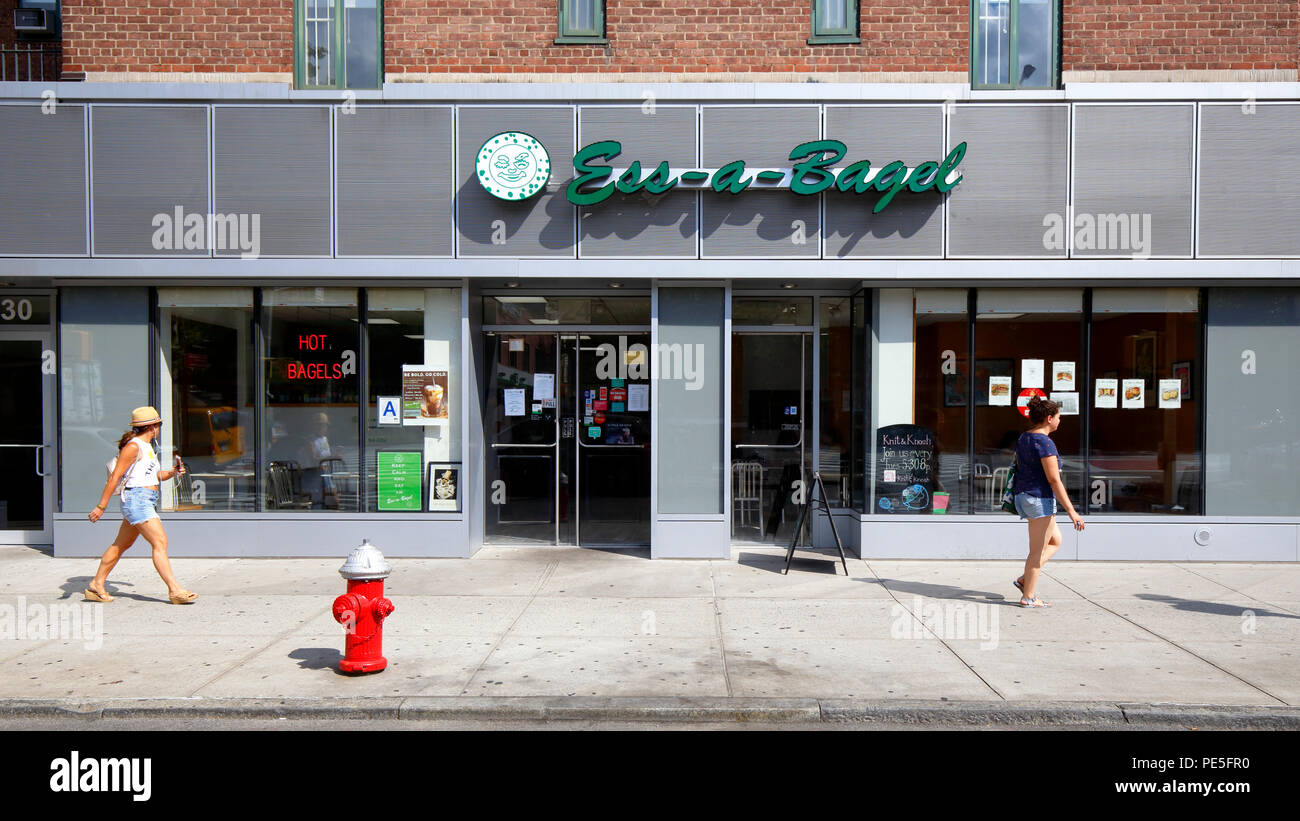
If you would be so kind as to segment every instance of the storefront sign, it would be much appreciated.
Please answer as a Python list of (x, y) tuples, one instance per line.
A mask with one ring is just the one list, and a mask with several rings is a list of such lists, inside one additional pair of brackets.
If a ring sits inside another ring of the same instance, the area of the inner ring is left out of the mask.
[(448, 418), (450, 399), (448, 395), (448, 372), (444, 370), (433, 370), (420, 365), (402, 365), (402, 421), (404, 425), (435, 425), (444, 423)]
[(539, 141), (524, 132), (502, 132), (489, 138), (480, 149), (476, 161), (476, 176), (482, 186), (493, 196), (507, 200), (523, 200), (541, 190), (549, 179), (551, 167), (547, 151)]
[(401, 425), (401, 396), (378, 396), (377, 401), (377, 420), (379, 425)]
[(422, 509), (422, 453), (418, 451), (410, 452), (378, 452), (377, 457), (377, 506), (379, 511), (413, 510), (418, 511)]
[(1046, 400), (1048, 397), (1045, 391), (1037, 387), (1023, 388), (1017, 398), (1017, 407), (1020, 414), (1025, 418), (1029, 418), (1029, 412), (1028, 405), (1032, 398), (1036, 396), (1042, 399)]
[(747, 168), (743, 160), (732, 161), (714, 169), (674, 169), (664, 160), (646, 174), (640, 161), (634, 161), (626, 168), (615, 168), (605, 164), (622, 154), (622, 145), (617, 141), (607, 140), (592, 143), (579, 151), (572, 160), (576, 175), (566, 190), (568, 200), (575, 205), (588, 206), (604, 201), (616, 191), (626, 194), (641, 192), (661, 194), (676, 188), (706, 188), (721, 193), (738, 194), (748, 189), (787, 189), (796, 194), (815, 195), (831, 189), (858, 194), (874, 191), (883, 194), (876, 202), (872, 213), (880, 213), (903, 188), (919, 193), (932, 189), (942, 193), (951, 190), (963, 178), (955, 171), (966, 151), (966, 143), (960, 143), (941, 161), (926, 161), (912, 168), (896, 160), (875, 169), (866, 159), (841, 167), (837, 165), (847, 154), (847, 146), (839, 140), (818, 140), (801, 143), (790, 152), (791, 168)]
[(931, 511), (936, 458), (934, 434), (925, 427), (907, 424), (882, 427), (878, 432), (876, 448), (876, 507), (879, 513), (923, 513)]

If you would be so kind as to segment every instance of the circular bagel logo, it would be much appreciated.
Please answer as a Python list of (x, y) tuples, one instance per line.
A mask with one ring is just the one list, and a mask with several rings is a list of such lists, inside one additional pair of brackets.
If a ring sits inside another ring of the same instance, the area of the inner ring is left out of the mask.
[(521, 200), (529, 197), (541, 189), (549, 179), (550, 171), (549, 155), (543, 145), (530, 135), (520, 132), (503, 132), (487, 139), (480, 149), (476, 161), (476, 173), (479, 183), (493, 196), (507, 200)]

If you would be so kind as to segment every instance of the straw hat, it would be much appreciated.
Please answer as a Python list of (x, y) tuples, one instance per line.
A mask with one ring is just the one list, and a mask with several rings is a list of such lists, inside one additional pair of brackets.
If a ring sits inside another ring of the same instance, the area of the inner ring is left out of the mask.
[(158, 411), (152, 406), (144, 406), (133, 409), (131, 416), (131, 427), (139, 427), (153, 424), (161, 421), (161, 417)]

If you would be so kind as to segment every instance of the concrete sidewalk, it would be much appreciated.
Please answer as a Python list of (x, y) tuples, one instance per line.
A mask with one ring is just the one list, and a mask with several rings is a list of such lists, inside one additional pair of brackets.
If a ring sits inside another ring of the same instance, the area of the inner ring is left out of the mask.
[[(1004, 561), (850, 561), (847, 579), (837, 563), (804, 551), (787, 577), (780, 574), (783, 550), (738, 547), (731, 561), (648, 561), (644, 554), (580, 549), (486, 549), (472, 559), (394, 560), (386, 592), (397, 606), (384, 631), (388, 671), (356, 678), (336, 672), (344, 635), (329, 613), (332, 600), (344, 590), (337, 560), (176, 559), (180, 581), (201, 595), (195, 606), (171, 606), (146, 554), (121, 561), (108, 586), (118, 600), (106, 605), (80, 603), (95, 560), (55, 559), (29, 548), (0, 546), (0, 715), (347, 715), (367, 717), (767, 721), (945, 721), (949, 723), (1121, 723), (1139, 718), (1178, 725), (1300, 727), (1300, 565), (1053, 562), (1039, 591), (1054, 607), (1022, 610), (1012, 584), (1020, 563)], [(75, 615), (74, 634), (62, 636), (52, 625)]]

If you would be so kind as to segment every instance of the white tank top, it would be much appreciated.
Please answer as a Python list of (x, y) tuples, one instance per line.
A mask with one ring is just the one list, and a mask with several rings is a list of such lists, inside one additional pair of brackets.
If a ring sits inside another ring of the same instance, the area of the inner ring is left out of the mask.
[(139, 437), (135, 437), (131, 441), (137, 443), (138, 451), (136, 459), (124, 475), (124, 488), (151, 487), (159, 484), (158, 475), (160, 463), (150, 443)]

